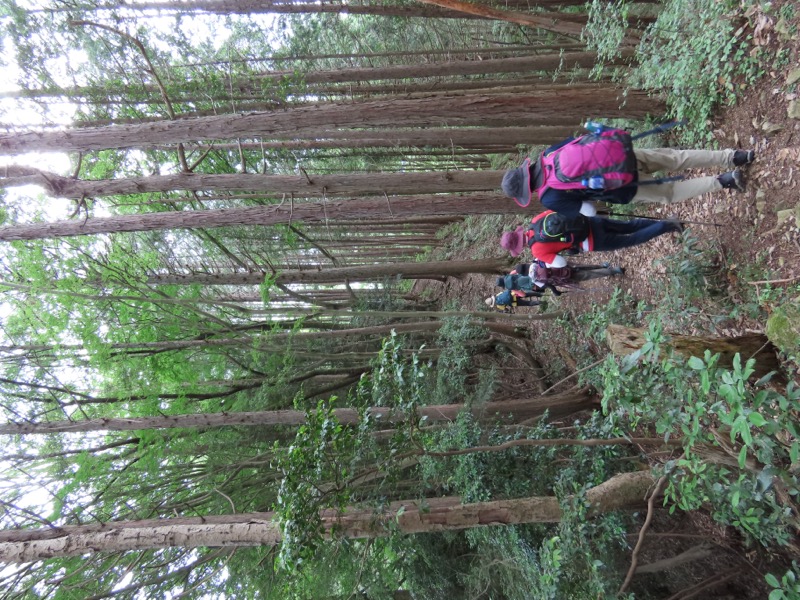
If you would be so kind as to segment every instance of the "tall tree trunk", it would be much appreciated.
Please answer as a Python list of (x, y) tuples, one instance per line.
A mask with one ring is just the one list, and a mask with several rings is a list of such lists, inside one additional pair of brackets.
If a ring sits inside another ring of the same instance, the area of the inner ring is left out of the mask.
[(486, 18), (501, 20), (551, 32), (569, 35), (579, 38), (583, 29), (581, 25), (564, 19), (551, 14), (547, 11), (531, 14), (503, 10), (478, 3), (461, 0), (419, 0), (422, 2), (453, 10), (460, 11), (466, 14)]
[[(197, 348), (209, 348), (238, 346), (278, 352), (284, 351), (286, 341), (290, 338), (295, 341), (318, 342), (348, 338), (362, 338), (366, 336), (387, 336), (393, 331), (400, 334), (423, 334), (438, 331), (442, 325), (442, 321), (421, 321), (417, 322), (402, 323), (326, 331), (272, 333), (265, 337), (256, 337), (252, 335), (212, 338), (207, 334), (193, 339), (139, 342), (111, 343), (104, 348), (113, 355), (151, 355), (159, 353)], [(15, 354), (26, 352), (41, 353), (59, 350), (85, 350), (82, 344), (17, 344), (0, 347), (0, 352)], [(487, 322), (483, 326), (490, 331), (509, 336), (523, 338), (529, 337), (529, 333), (518, 327), (495, 322)], [(551, 320), (561, 317), (561, 313), (552, 312), (527, 315), (528, 320)], [(270, 329), (274, 326), (269, 323), (261, 323), (257, 329)], [(218, 334), (226, 334), (229, 330), (220, 330)], [(326, 358), (323, 353), (319, 358)]]
[(205, 174), (181, 173), (172, 175), (102, 180), (78, 180), (25, 167), (8, 166), (4, 171), (5, 178), (0, 178), (0, 186), (41, 184), (51, 196), (77, 199), (81, 198), (180, 190), (197, 191), (237, 192), (243, 190), (274, 195), (291, 195), (295, 197), (322, 197), (397, 194), (446, 193), (490, 190), (496, 188), (503, 175), (503, 171), (456, 171), (421, 173), (397, 173), (385, 172), (326, 175), (310, 174), (303, 176), (240, 174)]
[[(471, 273), (483, 273), (492, 274), (501, 273), (508, 269), (509, 261), (503, 257), (477, 260), (454, 261), (405, 262), (351, 267), (332, 268), (321, 270), (307, 270), (285, 271), (278, 274), (274, 280), (278, 283), (286, 285), (292, 283), (336, 283), (374, 280), (389, 277), (397, 277), (411, 279), (441, 276), (459, 276)], [(265, 272), (248, 273), (176, 275), (172, 274), (152, 276), (148, 283), (178, 285), (258, 285), (264, 282)]]
[(619, 90), (603, 86), (584, 88), (576, 90), (565, 89), (562, 93), (532, 91), (526, 94), (507, 95), (438, 97), (408, 100), (397, 99), (355, 103), (337, 103), (272, 112), (208, 117), (131, 125), (0, 135), (0, 154), (5, 155), (39, 151), (86, 151), (116, 148), (149, 147), (170, 143), (202, 140), (268, 137), (277, 132), (295, 131), (302, 128), (389, 126), (395, 127), (457, 125), (485, 125), (487, 121), (512, 126), (536, 124), (553, 124), (554, 120), (577, 123), (589, 115), (599, 118), (620, 117), (636, 118), (663, 111), (664, 106), (662, 101), (634, 91), (623, 97)]
[[(104, 418), (66, 421), (9, 423), (0, 424), (0, 433), (9, 435), (104, 431), (125, 431), (170, 428), (200, 428), (230, 426), (269, 426), (300, 425), (306, 422), (305, 412), (296, 410), (227, 413), (210, 413), (167, 415), (152, 417)], [(483, 420), (499, 419), (509, 423), (521, 423), (530, 419), (541, 417), (546, 411), (553, 420), (596, 407), (596, 395), (588, 388), (576, 388), (563, 393), (522, 399), (493, 402), (469, 409)], [(417, 416), (429, 422), (454, 421), (459, 413), (467, 408), (462, 404), (419, 406)], [(367, 411), (371, 419), (380, 419), (381, 423), (394, 424), (407, 420), (409, 416), (389, 407), (372, 407)], [(357, 409), (339, 408), (332, 411), (341, 424), (355, 425), (361, 420)]]
[[(577, 129), (575, 125), (563, 126), (502, 127), (498, 128), (429, 128), (417, 130), (380, 129), (358, 130), (333, 130), (326, 128), (280, 133), (272, 137), (286, 141), (259, 142), (236, 144), (214, 144), (214, 149), (238, 152), (240, 147), (246, 150), (277, 149), (355, 148), (424, 146), (453, 148), (453, 146), (468, 149), (496, 146), (537, 145), (549, 145), (574, 135)], [(185, 150), (205, 150), (206, 146), (188, 144)], [(174, 146), (164, 146), (157, 149), (174, 152)]]
[[(35, 223), (0, 227), (0, 241), (29, 240), (94, 234), (174, 229), (211, 228), (235, 225), (270, 225), (300, 223), (325, 223), (330, 225), (332, 221), (364, 219), (391, 218), (401, 227), (408, 221), (403, 217), (430, 215), (510, 214), (532, 214), (542, 209), (538, 201), (523, 209), (510, 199), (496, 194), (469, 194), (464, 196), (444, 195), (417, 195), (388, 197), (380, 200), (358, 199), (332, 199), (321, 202), (286, 202), (276, 205), (223, 209), (163, 212), (72, 220), (49, 223)], [(495, 185), (499, 185), (501, 177), (495, 176)]]
[[(529, 74), (536, 71), (552, 72), (562, 69), (584, 68), (589, 70), (596, 65), (597, 57), (595, 52), (561, 53), (556, 52), (551, 54), (480, 60), (479, 61), (461, 60), (433, 63), (393, 65), (382, 67), (347, 69), (340, 69), (328, 71), (310, 71), (302, 75), (303, 81), (308, 84), (371, 81), (394, 79), (417, 79), (425, 77), (479, 75), (517, 72)], [(261, 81), (279, 81), (287, 75), (270, 73), (258, 76)], [(623, 59), (627, 59), (633, 56), (632, 51), (625, 51)], [(288, 76), (297, 77), (293, 72)]]
[[(124, 3), (125, 10), (149, 10), (218, 14), (224, 15), (233, 14), (338, 14), (371, 15), (386, 17), (423, 18), (481, 18), (478, 16), (465, 15), (463, 12), (428, 6), (369, 4), (347, 4), (337, 3), (321, 4), (305, 1), (293, 2), (266, 0), (185, 0), (178, 1), (162, 0), (147, 0), (142, 2)], [(60, 9), (44, 9), (49, 12)]]
[[(272, 546), (281, 542), (281, 533), (273, 513), (246, 513), (220, 516), (182, 517), (34, 529), (14, 529), (0, 532), (0, 563), (26, 563), (55, 557), (76, 556), (97, 552), (117, 552), (171, 547), (194, 548), (208, 546)], [(353, 507), (343, 511), (326, 510), (321, 513), (326, 535), (356, 539), (383, 537), (397, 531), (407, 534), (459, 530), (482, 526), (528, 523), (552, 523), (561, 521), (562, 511), (557, 497), (531, 497), (460, 505), (455, 498), (431, 498), (422, 503), (415, 500), (394, 502), (381, 512)], [(655, 480), (650, 473), (643, 471), (619, 474), (586, 492), (590, 515), (595, 515), (622, 509), (640, 508)]]

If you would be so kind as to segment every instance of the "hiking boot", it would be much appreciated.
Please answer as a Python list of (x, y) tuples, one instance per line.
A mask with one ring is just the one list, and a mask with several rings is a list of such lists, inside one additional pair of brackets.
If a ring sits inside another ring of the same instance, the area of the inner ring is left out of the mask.
[(733, 165), (736, 167), (744, 166), (749, 164), (753, 162), (755, 158), (755, 151), (751, 149), (749, 150), (735, 150), (733, 157)]
[(669, 225), (670, 229), (669, 230), (681, 234), (685, 231), (685, 226), (683, 222), (681, 222), (679, 218), (673, 216), (663, 220)]
[(610, 268), (610, 271), (612, 275), (624, 275), (625, 273), (625, 268), (624, 268), (616, 266)]
[(717, 178), (723, 189), (729, 189), (744, 192), (746, 189), (746, 185), (743, 174), (739, 169), (734, 169), (736, 170), (721, 175)]

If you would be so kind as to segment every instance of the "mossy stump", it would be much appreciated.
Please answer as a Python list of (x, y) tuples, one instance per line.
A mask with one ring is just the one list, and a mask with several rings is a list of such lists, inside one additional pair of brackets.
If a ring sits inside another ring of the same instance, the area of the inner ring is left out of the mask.
[(785, 354), (796, 357), (800, 356), (800, 297), (775, 309), (767, 321), (765, 330), (768, 338)]
[[(765, 334), (751, 334), (735, 337), (694, 336), (667, 334), (666, 346), (673, 349), (676, 353), (687, 358), (693, 356), (703, 358), (705, 351), (709, 350), (713, 354), (720, 354), (719, 366), (730, 368), (737, 353), (741, 356), (742, 365), (751, 357), (756, 359), (754, 377), (761, 377), (772, 371), (779, 369), (780, 364), (773, 345)], [(613, 354), (620, 356), (628, 355), (642, 348), (646, 342), (645, 336), (647, 329), (628, 327), (612, 324), (606, 329), (606, 340)]]

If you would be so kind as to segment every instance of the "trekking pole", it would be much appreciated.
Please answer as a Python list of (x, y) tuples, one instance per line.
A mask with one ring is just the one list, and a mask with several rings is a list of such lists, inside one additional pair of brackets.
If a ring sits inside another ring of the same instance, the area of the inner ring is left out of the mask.
[[(626, 217), (639, 218), (657, 221), (666, 221), (667, 219), (645, 215), (633, 214), (619, 214), (608, 211), (598, 211), (598, 215), (610, 217)], [(712, 222), (688, 221), (680, 220), (680, 222), (684, 224), (699, 225), (722, 227), (723, 225)]]
[(687, 122), (687, 120), (681, 120), (679, 121), (672, 121), (668, 122), (658, 125), (651, 129), (633, 136), (630, 138), (634, 141), (651, 135), (663, 133), (679, 126), (685, 125)]
[(576, 288), (571, 288), (568, 290), (572, 293), (590, 293), (598, 291), (612, 291), (615, 289), (607, 286), (602, 287)]

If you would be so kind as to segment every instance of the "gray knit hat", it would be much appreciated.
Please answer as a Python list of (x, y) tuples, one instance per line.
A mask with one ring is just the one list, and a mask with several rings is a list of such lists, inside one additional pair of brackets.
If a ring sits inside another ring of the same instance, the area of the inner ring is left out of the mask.
[(502, 190), (507, 196), (511, 197), (522, 207), (527, 207), (530, 203), (532, 195), (531, 191), (530, 170), (531, 163), (530, 158), (526, 158), (520, 167), (506, 171), (501, 184)]

